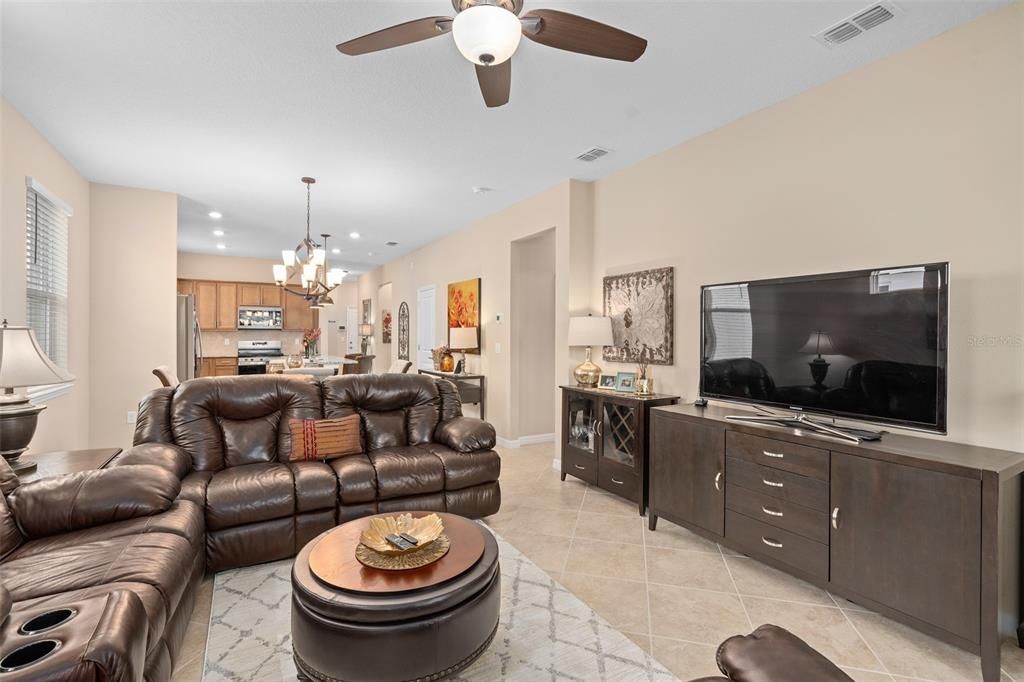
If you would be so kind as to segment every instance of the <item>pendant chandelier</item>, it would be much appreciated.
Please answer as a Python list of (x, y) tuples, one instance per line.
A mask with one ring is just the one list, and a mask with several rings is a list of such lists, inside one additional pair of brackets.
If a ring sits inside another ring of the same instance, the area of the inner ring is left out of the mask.
[[(282, 250), (283, 264), (273, 264), (274, 281), (288, 293), (301, 296), (310, 303), (311, 308), (322, 308), (326, 305), (333, 304), (330, 293), (341, 284), (348, 271), (329, 268), (327, 256), (327, 241), (330, 234), (321, 234), (323, 242), (318, 244), (311, 239), (310, 228), (310, 203), (311, 185), (317, 181), (310, 177), (304, 177), (300, 180), (307, 185), (307, 198), (306, 237), (292, 250)], [(292, 279), (301, 282), (301, 288), (288, 287)]]

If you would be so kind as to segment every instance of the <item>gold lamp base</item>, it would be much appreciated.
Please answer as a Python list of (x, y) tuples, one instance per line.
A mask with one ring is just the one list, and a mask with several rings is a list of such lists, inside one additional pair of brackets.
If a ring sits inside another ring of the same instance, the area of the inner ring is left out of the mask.
[(579, 387), (595, 388), (598, 386), (601, 374), (601, 368), (591, 361), (591, 347), (587, 346), (586, 360), (574, 369), (574, 376)]

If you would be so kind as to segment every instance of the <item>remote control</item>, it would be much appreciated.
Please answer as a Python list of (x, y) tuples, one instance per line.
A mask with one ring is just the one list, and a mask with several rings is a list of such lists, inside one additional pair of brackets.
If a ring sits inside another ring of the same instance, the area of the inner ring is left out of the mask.
[(393, 534), (389, 534), (384, 537), (390, 544), (401, 550), (409, 549), (415, 546), (398, 535)]
[(405, 540), (409, 543), (414, 546), (418, 546), (418, 539), (404, 532), (399, 534), (401, 538)]

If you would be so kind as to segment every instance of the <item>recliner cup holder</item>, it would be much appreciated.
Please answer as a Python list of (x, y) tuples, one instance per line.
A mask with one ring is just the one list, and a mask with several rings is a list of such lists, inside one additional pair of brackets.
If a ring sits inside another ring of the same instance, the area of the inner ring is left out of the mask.
[(33, 635), (48, 631), (66, 623), (74, 618), (78, 613), (76, 609), (70, 608), (60, 608), (39, 615), (27, 621), (19, 627), (18, 633), (22, 635)]
[(61, 642), (54, 640), (40, 640), (20, 647), (0, 659), (0, 674), (15, 672), (42, 661), (60, 648)]

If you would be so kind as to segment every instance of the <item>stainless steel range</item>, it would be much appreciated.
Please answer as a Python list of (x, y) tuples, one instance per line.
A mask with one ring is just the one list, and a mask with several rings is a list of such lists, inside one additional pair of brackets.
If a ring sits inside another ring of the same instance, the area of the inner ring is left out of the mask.
[(261, 374), (266, 374), (269, 362), (284, 357), (281, 341), (262, 340), (238, 341), (238, 375)]

